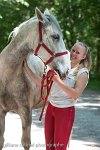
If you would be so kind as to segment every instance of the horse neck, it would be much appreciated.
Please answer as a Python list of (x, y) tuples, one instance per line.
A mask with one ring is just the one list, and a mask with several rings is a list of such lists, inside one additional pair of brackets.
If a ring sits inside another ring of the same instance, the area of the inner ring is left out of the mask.
[[(23, 61), (29, 52), (29, 49), (26, 43), (26, 46), (25, 44), (21, 46), (20, 44), (20, 47), (14, 44), (14, 42), (12, 42), (10, 43), (9, 44), (0, 55), (0, 70), (2, 70), (0, 74), (1, 77), (2, 75), (5, 80), (6, 80), (6, 79), (11, 77), (13, 74), (13, 76), (15, 75), (16, 77), (16, 73), (19, 73), (17, 72), (21, 73), (22, 71), (22, 66), (23, 68), (22, 64), (23, 66)], [(19, 46), (19, 43), (18, 44)]]
[[(4, 60), (5, 58), (6, 62), (13, 63), (11, 62), (16, 62), (13, 64), (17, 65), (15, 64), (19, 64), (24, 60), (28, 53), (32, 51), (33, 50), (29, 47), (32, 47), (34, 50), (34, 45), (35, 45), (37, 41), (36, 42), (37, 37), (36, 39), (36, 33), (38, 26), (37, 28), (37, 23), (35, 20), (33, 24), (32, 22), (32, 26), (31, 24), (31, 22), (29, 27), (28, 30), (24, 24), (23, 27), (19, 27), (22, 29), (19, 29), (18, 33), (16, 35), (6, 47), (2, 52), (1, 54)], [(31, 30), (33, 30), (36, 32), (31, 32)], [(34, 41), (33, 43), (32, 40)], [(33, 39), (31, 38), (33, 37)], [(33, 25), (34, 23), (34, 26)]]
[(1, 56), (0, 56), (4, 63), (5, 64), (9, 65), (9, 67), (14, 68), (15, 65), (15, 69), (20, 63), (21, 65), (21, 61), (22, 63), (23, 61), (29, 52), (29, 50), (28, 45), (23, 43), (21, 45), (21, 42), (17, 41), (13, 40), (15, 41), (12, 41), (7, 45), (3, 51), (2, 50)]

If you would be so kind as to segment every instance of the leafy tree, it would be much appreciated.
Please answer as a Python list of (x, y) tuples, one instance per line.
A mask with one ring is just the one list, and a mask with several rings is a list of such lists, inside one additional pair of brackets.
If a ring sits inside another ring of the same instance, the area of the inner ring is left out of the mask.
[(100, 33), (99, 35), (100, 29), (99, 31), (100, 21), (100, 11), (99, 7), (100, 5), (100, 1), (98, 0), (83, 0), (67, 0), (62, 2), (62, 0), (56, 0), (55, 2), (54, 9), (53, 9), (57, 16), (58, 16), (58, 20), (60, 20), (64, 35), (66, 44), (66, 48), (67, 46), (69, 50), (70, 49), (72, 45), (76, 42), (76, 40), (82, 41), (84, 42), (89, 46), (92, 53), (93, 65), (92, 73), (96, 72), (96, 73), (100, 74), (100, 59), (99, 42), (100, 38), (99, 37)]
[(0, 46), (0, 50), (2, 50), (7, 44), (7, 40), (10, 33), (13, 29), (15, 27), (22, 22), (27, 19), (28, 19), (33, 16), (35, 12), (34, 11), (36, 6), (40, 8), (42, 12), (43, 11), (47, 8), (54, 13), (57, 18), (58, 19), (63, 32), (66, 45), (66, 46), (69, 50), (76, 41), (77, 40), (85, 42), (90, 48), (92, 53), (93, 61), (93, 66), (92, 73), (98, 73), (100, 76), (100, 53), (99, 49), (100, 39), (99, 35), (100, 31), (99, 29), (100, 23), (100, 11), (99, 7), (100, 5), (100, 1), (98, 0), (83, 0), (64, 0), (66, 1), (58, 0), (33, 0), (35, 1), (27, 0), (0, 0)]

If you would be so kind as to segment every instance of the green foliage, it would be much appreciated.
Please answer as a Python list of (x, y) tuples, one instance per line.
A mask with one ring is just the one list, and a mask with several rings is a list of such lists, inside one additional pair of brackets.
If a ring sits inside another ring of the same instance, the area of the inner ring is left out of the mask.
[(54, 13), (57, 18), (59, 21), (62, 31), (64, 35), (65, 42), (67, 49), (70, 49), (72, 46), (76, 41), (77, 40), (85, 42), (90, 48), (91, 49), (93, 61), (92, 74), (96, 72), (100, 75), (100, 54), (99, 47), (100, 36), (99, 38), (100, 32), (99, 28), (100, 26), (100, 10), (99, 5), (100, 7), (100, 1), (98, 0), (63, 0), (65, 1), (59, 0), (11, 0), (0, 0), (0, 50), (2, 51), (3, 48), (7, 45), (8, 37), (13, 28), (19, 25), (23, 21), (28, 19), (34, 15), (36, 6), (39, 7), (42, 12), (47, 8)]
[(92, 89), (96, 89), (100, 90), (100, 78), (99, 74), (94, 75), (93, 73), (90, 77), (89, 82), (87, 86), (87, 88)]
[(100, 82), (99, 82), (96, 80), (94, 81), (89, 82), (89, 84), (87, 86), (88, 89), (95, 89), (93, 90), (97, 89), (100, 90)]

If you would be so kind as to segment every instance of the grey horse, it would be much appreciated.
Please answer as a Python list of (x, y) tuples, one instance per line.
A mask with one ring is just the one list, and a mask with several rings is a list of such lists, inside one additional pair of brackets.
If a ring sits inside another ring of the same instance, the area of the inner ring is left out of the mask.
[[(20, 116), (22, 123), (22, 135), (21, 142), (25, 150), (29, 150), (30, 148), (31, 141), (30, 134), (31, 130), (32, 112), (32, 108), (34, 105), (34, 109), (41, 100), (40, 93), (40, 88), (38, 88), (34, 82), (33, 82), (25, 71), (23, 67), (23, 63), (24, 59), (27, 59), (27, 62), (29, 66), (36, 75), (41, 78), (43, 73), (44, 68), (44, 64), (47, 64), (50, 68), (57, 70), (58, 70), (61, 76), (65, 75), (65, 74), (67, 70), (70, 66), (70, 60), (69, 53), (66, 49), (65, 46), (62, 35), (61, 30), (55, 17), (47, 10), (45, 10), (44, 15), (37, 7), (35, 10), (36, 16), (35, 16), (24, 22), (14, 29), (13, 33), (13, 37), (10, 42), (4, 49), (1, 53), (0, 56), (0, 150), (2, 150), (4, 143), (5, 120), (6, 113), (11, 111), (16, 113)], [(56, 57), (60, 52), (66, 55), (62, 55), (58, 57)], [(40, 58), (38, 58), (38, 57), (33, 54), (34, 51)], [(48, 60), (52, 60), (49, 63), (44, 63), (46, 62), (48, 62)], [(41, 59), (45, 62), (43, 63), (40, 59), (41, 57)], [(40, 28), (39, 26), (39, 22), (41, 26)]]

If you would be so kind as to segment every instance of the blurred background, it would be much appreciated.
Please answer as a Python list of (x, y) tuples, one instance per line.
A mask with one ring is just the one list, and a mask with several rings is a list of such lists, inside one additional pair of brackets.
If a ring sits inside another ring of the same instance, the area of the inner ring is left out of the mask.
[(38, 7), (43, 13), (46, 7), (47, 8), (56, 16), (56, 17), (59, 23), (63, 33), (66, 46), (67, 49), (70, 50), (74, 43), (78, 40), (86, 43), (90, 48), (92, 55), (92, 57), (93, 63), (89, 81), (88, 88), (96, 89), (100, 89), (100, 49), (99, 51), (100, 43), (100, 0), (49, 0), (0, 0), (0, 52), (2, 51), (5, 46), (9, 43), (8, 39), (9, 35), (14, 28), (24, 21), (35, 15), (35, 7)]

